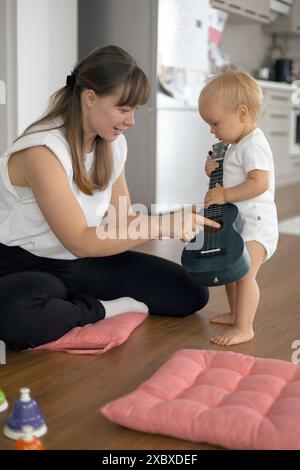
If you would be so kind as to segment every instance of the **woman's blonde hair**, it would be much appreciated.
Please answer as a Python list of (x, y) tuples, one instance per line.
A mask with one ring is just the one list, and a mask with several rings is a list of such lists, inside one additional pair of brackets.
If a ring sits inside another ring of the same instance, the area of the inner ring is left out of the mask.
[(230, 111), (236, 111), (239, 105), (246, 105), (250, 115), (256, 122), (263, 110), (263, 99), (262, 90), (253, 77), (246, 72), (234, 69), (227, 69), (226, 71), (215, 76), (205, 85), (200, 94), (199, 99), (199, 107), (209, 101), (219, 99), (228, 107)]
[[(38, 132), (42, 129), (62, 129), (70, 146), (74, 177), (74, 181), (83, 193), (90, 195), (96, 190), (104, 190), (108, 185), (113, 173), (113, 162), (111, 144), (103, 140), (100, 136), (96, 136), (94, 152), (95, 157), (93, 167), (90, 175), (87, 174), (84, 162), (84, 139), (81, 103), (81, 94), (84, 89), (92, 89), (99, 97), (113, 94), (118, 88), (122, 86), (122, 94), (117, 105), (134, 107), (145, 104), (149, 97), (150, 89), (148, 80), (145, 74), (137, 65), (133, 58), (122, 49), (116, 46), (105, 46), (96, 49), (78, 63), (75, 67), (65, 86), (53, 94), (50, 99), (49, 106), (44, 116), (30, 125), (19, 138), (26, 134)], [(56, 125), (52, 123), (58, 118), (62, 118), (62, 122)]]

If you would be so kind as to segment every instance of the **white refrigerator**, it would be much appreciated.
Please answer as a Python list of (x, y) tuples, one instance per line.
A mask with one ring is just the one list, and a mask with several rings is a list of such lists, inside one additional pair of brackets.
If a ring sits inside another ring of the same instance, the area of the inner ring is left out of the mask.
[(208, 185), (208, 179), (204, 173), (204, 165), (207, 153), (211, 146), (212, 140), (208, 126), (200, 119), (197, 109), (197, 102), (200, 89), (208, 73), (208, 26), (209, 0), (79, 0), (79, 55), (84, 56), (89, 50), (102, 44), (115, 44), (127, 50), (136, 60), (146, 73), (150, 81), (151, 89), (150, 101), (136, 113), (136, 125), (125, 134), (128, 144), (128, 158), (126, 166), (126, 175), (133, 203), (141, 203), (149, 206), (154, 203), (166, 209), (175, 204), (183, 205), (201, 201)]
[(157, 64), (158, 86), (156, 106), (156, 127), (157, 131), (156, 140), (156, 184), (155, 201), (159, 206), (159, 210), (168, 209), (173, 205), (191, 204), (195, 202), (202, 202), (208, 186), (208, 179), (204, 172), (205, 160), (213, 142), (208, 125), (200, 118), (197, 105), (200, 90), (203, 86), (209, 74), (208, 50), (209, 0), (160, 0), (158, 4), (158, 27)]

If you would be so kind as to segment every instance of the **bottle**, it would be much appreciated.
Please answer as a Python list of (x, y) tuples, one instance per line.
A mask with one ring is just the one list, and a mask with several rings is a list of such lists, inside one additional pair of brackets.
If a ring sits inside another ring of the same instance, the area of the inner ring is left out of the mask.
[(278, 35), (276, 34), (272, 34), (271, 56), (272, 62), (272, 63), (276, 62), (276, 60), (284, 58), (285, 54), (283, 47), (278, 43)]
[(14, 450), (45, 450), (45, 449), (40, 439), (34, 436), (33, 434), (33, 430), (32, 426), (23, 426), (22, 430), (23, 434), (21, 438), (20, 439), (16, 441), (15, 445)]

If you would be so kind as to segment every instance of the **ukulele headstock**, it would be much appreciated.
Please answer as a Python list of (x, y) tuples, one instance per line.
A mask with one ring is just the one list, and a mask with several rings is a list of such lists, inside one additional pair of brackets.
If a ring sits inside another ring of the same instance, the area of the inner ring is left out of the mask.
[(210, 151), (209, 154), (214, 160), (218, 162), (218, 167), (210, 173), (209, 189), (213, 188), (218, 184), (222, 186), (223, 184), (223, 162), (227, 148), (228, 148), (229, 144), (225, 144), (224, 142), (219, 142), (219, 143), (212, 145), (212, 147), (213, 151)]
[(229, 145), (223, 142), (220, 142), (211, 146), (213, 150), (210, 154), (211, 155), (213, 159), (217, 160), (222, 159), (223, 161), (226, 152)]

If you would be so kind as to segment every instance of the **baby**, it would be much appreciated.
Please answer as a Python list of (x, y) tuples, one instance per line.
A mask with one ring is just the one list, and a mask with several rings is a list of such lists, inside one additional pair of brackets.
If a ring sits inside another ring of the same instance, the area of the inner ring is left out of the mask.
[[(223, 167), (223, 186), (218, 185), (207, 192), (205, 198), (205, 207), (215, 204), (235, 203), (244, 222), (242, 237), (247, 247), (251, 260), (251, 266), (247, 274), (238, 281), (226, 285), (227, 296), (230, 308), (230, 312), (217, 315), (211, 318), (211, 322), (232, 325), (221, 334), (210, 339), (214, 344), (229, 346), (249, 341), (254, 337), (253, 323), (259, 300), (260, 294), (256, 278), (258, 272), (263, 262), (271, 257), (276, 249), (278, 238), (278, 228), (277, 215), (274, 199), (274, 169), (272, 151), (262, 131), (257, 127), (256, 122), (262, 110), (262, 91), (254, 79), (247, 73), (235, 70), (229, 70), (212, 78), (202, 90), (199, 99), (199, 111), (201, 116), (209, 125), (214, 136), (225, 143), (230, 144), (225, 155)], [(209, 155), (206, 161), (205, 170), (208, 175), (219, 166)]]

